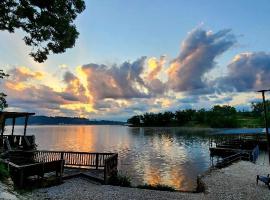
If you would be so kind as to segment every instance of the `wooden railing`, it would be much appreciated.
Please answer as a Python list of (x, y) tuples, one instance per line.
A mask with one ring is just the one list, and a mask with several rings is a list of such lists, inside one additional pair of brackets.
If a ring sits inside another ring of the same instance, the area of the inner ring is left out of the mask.
[(220, 161), (218, 161), (215, 165), (216, 168), (222, 168), (232, 164), (233, 163), (239, 160), (247, 160), (252, 161), (250, 157), (250, 154), (248, 153), (238, 153), (231, 155), (224, 158)]
[(0, 162), (6, 164), (10, 174), (16, 186), (21, 187), (23, 187), (25, 179), (29, 176), (37, 175), (43, 177), (45, 173), (51, 172), (55, 171), (57, 176), (59, 177), (61, 182), (64, 166), (64, 160), (57, 160), (49, 162), (37, 163), (28, 164), (22, 165), (18, 165), (14, 163), (7, 160), (0, 159)]
[(65, 167), (83, 167), (99, 169), (103, 169), (104, 171), (104, 183), (106, 184), (108, 183), (108, 179), (111, 175), (116, 174), (117, 174), (118, 154), (116, 153), (95, 153), (83, 152), (61, 151), (47, 151), (41, 150), (43, 151), (35, 151), (34, 158), (35, 162), (49, 162), (62, 159), (65, 160)]
[(105, 166), (105, 160), (109, 158), (111, 156), (115, 154), (113, 153), (96, 153), (82, 152), (62, 151), (47, 151), (44, 150), (40, 151), (35, 151), (35, 154), (34, 159), (38, 162), (47, 162), (62, 159), (66, 160), (65, 161), (65, 166), (74, 166), (74, 167), (78, 166), (78, 167), (82, 166), (89, 167), (93, 167), (97, 169), (106, 167)]
[(116, 174), (117, 174), (118, 157), (118, 155), (119, 154), (115, 153), (105, 160), (104, 173), (104, 180), (105, 184), (108, 184), (108, 178), (113, 175)]
[[(5, 150), (11, 150), (13, 148), (18, 148), (20, 147), (24, 149), (24, 150), (28, 150), (36, 148), (35, 147), (35, 136), (33, 135), (28, 136), (20, 135), (2, 135), (4, 136), (0, 136), (0, 147), (4, 147)], [(10, 147), (11, 149), (8, 148)]]

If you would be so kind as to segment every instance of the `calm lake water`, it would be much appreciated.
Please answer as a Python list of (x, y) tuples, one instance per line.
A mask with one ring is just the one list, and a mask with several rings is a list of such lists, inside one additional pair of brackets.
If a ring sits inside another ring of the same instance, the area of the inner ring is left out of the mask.
[[(36, 142), (38, 145), (38, 149), (45, 150), (59, 150), (78, 151), (101, 152), (118, 152), (119, 156), (119, 169), (121, 173), (132, 177), (132, 185), (144, 184), (142, 183), (155, 184), (159, 183), (173, 186), (180, 190), (194, 190), (196, 187), (196, 181), (197, 175), (206, 171), (210, 165), (209, 147), (208, 141), (210, 129), (176, 128), (134, 128), (123, 126), (29, 126), (27, 134), (36, 136)], [(24, 131), (22, 125), (15, 128), (15, 134), (20, 134)], [(7, 132), (10, 131), (10, 127), (7, 127)]]

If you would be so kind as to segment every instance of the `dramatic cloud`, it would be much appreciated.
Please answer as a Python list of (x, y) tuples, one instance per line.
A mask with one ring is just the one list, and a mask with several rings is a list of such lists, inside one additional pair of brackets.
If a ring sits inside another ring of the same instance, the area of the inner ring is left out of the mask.
[(180, 55), (176, 59), (172, 61), (168, 73), (169, 77), (168, 83), (170, 88), (177, 92), (186, 91), (191, 91), (197, 89), (202, 89), (207, 87), (204, 75), (216, 66), (215, 58), (216, 58), (235, 44), (236, 41), (234, 36), (230, 34), (230, 30), (223, 30), (216, 33), (198, 28), (189, 33), (189, 34), (182, 44), (181, 49)]
[(235, 91), (242, 92), (253, 91), (270, 88), (270, 54), (263, 52), (258, 52), (256, 53), (243, 53), (235, 56), (232, 62), (227, 66), (228, 70), (228, 74), (226, 76), (216, 80), (219, 89), (223, 91)]
[(117, 65), (89, 64), (70, 69), (67, 65), (63, 64), (53, 73), (32, 70), (26, 67), (14, 67), (6, 71), (10, 74), (9, 78), (1, 83), (3, 91), (8, 94), (8, 102), (11, 110), (30, 110), (39, 114), (54, 115), (82, 116), (99, 119), (104, 118), (125, 119), (132, 115), (147, 112), (159, 112), (167, 110), (174, 110), (189, 108), (208, 108), (216, 104), (228, 104), (241, 106), (250, 103), (248, 99), (256, 97), (251, 93), (246, 93), (260, 89), (270, 88), (270, 54), (265, 52), (243, 53), (236, 55), (228, 66), (222, 66), (227, 73), (221, 77), (217, 74), (209, 79), (206, 75), (217, 66), (217, 58), (233, 46), (236, 42), (235, 36), (231, 34), (230, 30), (222, 30), (217, 32), (207, 31), (199, 27), (188, 34), (186, 39), (182, 42), (180, 54), (174, 59), (169, 60), (163, 56), (159, 58), (153, 57), (142, 57), (132, 62), (125, 62)]
[(82, 102), (87, 102), (87, 98), (85, 92), (86, 94), (86, 90), (79, 79), (72, 73), (68, 71), (64, 74), (64, 80), (62, 80), (66, 83), (66, 87), (62, 95), (63, 98), (74, 101), (79, 100)]
[(132, 63), (126, 62), (118, 66), (114, 66), (110, 67), (103, 65), (94, 64), (90, 64), (82, 66), (82, 71), (86, 74), (88, 83), (87, 87), (89, 91), (94, 98), (98, 100), (108, 98), (119, 99), (142, 98), (149, 97), (150, 95), (149, 91), (148, 91), (144, 82), (140, 75), (142, 74), (144, 68), (143, 68), (146, 57), (143, 57)]
[(166, 84), (161, 81), (158, 77), (160, 73), (164, 70), (165, 58), (165, 56), (161, 56), (159, 60), (158, 60), (155, 58), (149, 58), (148, 61), (148, 67), (150, 70), (146, 77), (145, 83), (147, 87), (152, 94), (155, 95), (164, 94), (167, 88)]
[(13, 68), (12, 70), (8, 71), (9, 74), (13, 74), (16, 76), (13, 76), (13, 81), (19, 82), (20, 81), (26, 81), (30, 79), (43, 79), (41, 78), (45, 75), (41, 72), (36, 72), (30, 71), (32, 70), (26, 67), (19, 67), (17, 68)]
[[(79, 103), (79, 99), (76, 96), (75, 90), (68, 90), (71, 88), (70, 84), (67, 84), (67, 88), (62, 92), (57, 92), (52, 88), (40, 83), (41, 78), (45, 75), (43, 74), (45, 73), (32, 71), (31, 69), (24, 67), (16, 67), (8, 71), (10, 77), (4, 81), (2, 88), (8, 95), (7, 99), (9, 104), (11, 108), (25, 110), (37, 111), (39, 113), (48, 114), (46, 113), (57, 114), (61, 114), (60, 105), (67, 104), (71, 104), (75, 102)], [(72, 81), (67, 79), (66, 81)]]

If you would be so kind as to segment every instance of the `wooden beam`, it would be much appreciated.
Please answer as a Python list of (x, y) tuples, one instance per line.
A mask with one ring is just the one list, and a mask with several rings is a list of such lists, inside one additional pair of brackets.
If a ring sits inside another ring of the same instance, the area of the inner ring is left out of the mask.
[(26, 134), (26, 130), (28, 122), (28, 120), (29, 116), (26, 116), (25, 118), (24, 131), (24, 137)]
[(1, 120), (1, 136), (3, 136), (5, 128), (5, 120), (4, 116)]
[(0, 118), (0, 126), (1, 130), (0, 143), (0, 148), (2, 148), (4, 143), (4, 139), (3, 141), (4, 137), (3, 137), (5, 126), (5, 119), (3, 115), (1, 115)]
[(14, 135), (14, 129), (16, 118), (13, 118), (12, 123), (12, 135)]

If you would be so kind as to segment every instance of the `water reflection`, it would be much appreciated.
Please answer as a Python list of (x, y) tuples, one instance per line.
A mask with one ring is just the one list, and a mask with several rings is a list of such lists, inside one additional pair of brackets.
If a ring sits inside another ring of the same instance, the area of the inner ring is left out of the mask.
[[(208, 146), (208, 138), (207, 134), (209, 130), (177, 128), (132, 128), (121, 126), (30, 126), (28, 129), (28, 134), (34, 134), (38, 145), (38, 149), (59, 150), (81, 151), (100, 152), (119, 152), (119, 168), (122, 173), (127, 174), (132, 177), (133, 185), (146, 183), (151, 184), (166, 184), (182, 190), (194, 190), (196, 187), (196, 176), (208, 169), (210, 162)], [(19, 127), (14, 131), (21, 134), (23, 127)]]

